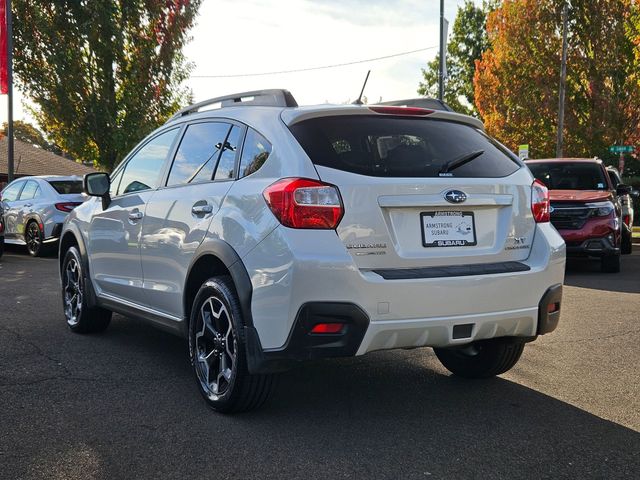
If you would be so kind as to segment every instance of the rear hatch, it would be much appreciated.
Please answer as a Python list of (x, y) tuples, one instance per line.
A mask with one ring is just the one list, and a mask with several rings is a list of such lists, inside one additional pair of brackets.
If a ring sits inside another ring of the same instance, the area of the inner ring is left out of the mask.
[(415, 116), (367, 112), (355, 115), (344, 114), (312, 117), (290, 122), (290, 129), (314, 164), (321, 180), (337, 186), (342, 197), (345, 213), (336, 231), (360, 269), (396, 269), (495, 263), (521, 261), (528, 257), (536, 225), (531, 210), (531, 174), (503, 146), (491, 139), (470, 119), (466, 124), (463, 116), (440, 112)]

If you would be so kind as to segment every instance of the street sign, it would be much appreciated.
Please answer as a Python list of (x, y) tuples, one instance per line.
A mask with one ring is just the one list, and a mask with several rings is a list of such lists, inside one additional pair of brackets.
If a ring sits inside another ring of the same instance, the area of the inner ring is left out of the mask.
[(522, 144), (524, 145), (519, 145), (518, 154), (520, 160), (525, 160), (529, 158), (529, 145), (527, 144)]
[(631, 145), (614, 145), (609, 147), (609, 152), (612, 153), (630, 153), (634, 152), (635, 147)]

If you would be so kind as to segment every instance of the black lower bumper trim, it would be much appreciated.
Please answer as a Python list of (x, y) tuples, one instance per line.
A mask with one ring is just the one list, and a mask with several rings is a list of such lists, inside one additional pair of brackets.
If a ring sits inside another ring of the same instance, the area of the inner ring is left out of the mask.
[[(366, 313), (355, 304), (334, 302), (311, 302), (303, 305), (300, 309), (286, 344), (283, 348), (275, 350), (264, 350), (261, 346), (257, 331), (254, 327), (245, 327), (245, 338), (247, 346), (248, 369), (252, 374), (263, 373), (272, 373), (289, 369), (299, 362), (306, 360), (320, 358), (354, 356), (358, 349), (369, 325), (369, 319)], [(344, 324), (342, 331), (336, 334), (314, 334), (310, 333), (314, 326), (320, 323), (340, 323)]]
[(386, 269), (377, 269), (372, 271), (387, 280), (421, 279), (452, 277), (494, 274), (511, 273), (529, 271), (530, 267), (524, 263), (512, 261), (493, 263), (434, 267), (414, 268)]
[[(556, 329), (559, 322), (560, 314), (560, 309), (562, 298), (562, 284), (558, 284), (551, 287), (546, 291), (538, 305), (538, 320), (537, 335), (541, 335), (552, 332)], [(551, 305), (553, 311), (549, 311)]]
[(57, 224), (55, 224), (53, 229), (52, 231), (51, 238), (59, 238), (61, 233), (63, 224), (61, 223)]
[(577, 255), (602, 256), (615, 255), (620, 253), (620, 248), (614, 246), (610, 239), (606, 237), (590, 239), (579, 243), (572, 243), (574, 242), (567, 243), (566, 250), (568, 256)]

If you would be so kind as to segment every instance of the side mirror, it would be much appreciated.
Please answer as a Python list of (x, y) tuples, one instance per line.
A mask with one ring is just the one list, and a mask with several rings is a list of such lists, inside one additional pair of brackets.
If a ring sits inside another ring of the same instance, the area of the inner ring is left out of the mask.
[(109, 195), (110, 181), (109, 174), (102, 172), (86, 174), (83, 179), (83, 190), (87, 195), (92, 196), (101, 197), (103, 209), (108, 208), (111, 200)]
[(633, 189), (632, 191), (631, 189), (630, 196), (633, 197), (635, 199), (636, 199), (640, 196), (640, 192), (637, 190)]
[(616, 194), (619, 196), (625, 195), (629, 195), (632, 191), (632, 187), (628, 185), (622, 184), (618, 184), (616, 188)]

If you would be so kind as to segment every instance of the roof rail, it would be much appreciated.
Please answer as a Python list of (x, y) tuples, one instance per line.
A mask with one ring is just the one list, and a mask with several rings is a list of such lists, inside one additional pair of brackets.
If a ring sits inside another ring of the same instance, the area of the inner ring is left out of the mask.
[(448, 105), (444, 101), (437, 99), (433, 98), (421, 97), (422, 98), (417, 98), (401, 100), (381, 102), (377, 105), (399, 106), (418, 107), (439, 110), (441, 110), (453, 112), (454, 110)]
[(221, 108), (233, 106), (241, 106), (246, 105), (261, 106), (298, 107), (297, 102), (289, 91), (284, 89), (268, 89), (266, 90), (260, 90), (238, 93), (209, 99), (186, 107), (180, 110), (169, 119), (167, 123), (178, 118), (198, 112), (201, 108), (218, 103), (221, 103)]

